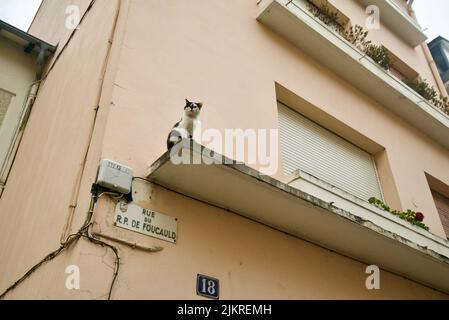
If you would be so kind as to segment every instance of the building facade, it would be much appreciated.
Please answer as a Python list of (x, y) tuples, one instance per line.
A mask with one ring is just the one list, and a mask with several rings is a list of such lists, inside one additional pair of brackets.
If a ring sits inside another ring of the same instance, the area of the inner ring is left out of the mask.
[[(203, 299), (200, 274), (219, 281), (219, 299), (449, 299), (449, 109), (438, 101), (429, 101), (416, 91), (424, 78), (440, 94), (442, 87), (423, 34), (406, 0), (332, 0), (326, 1), (278, 0), (194, 0), (190, 1), (122, 0), (43, 1), (29, 32), (58, 48), (46, 65), (40, 87), (0, 198), (0, 275), (0, 290), (6, 299)], [(166, 136), (184, 113), (185, 99), (203, 103), (200, 130), (195, 131), (195, 144), (186, 140), (176, 145), (176, 152), (167, 151)], [(93, 187), (100, 177), (113, 181), (98, 168), (105, 158), (117, 164), (103, 167), (125, 177), (109, 184), (109, 189)], [(9, 287), (51, 252), (56, 253), (17, 286)], [(131, 194), (122, 195), (117, 190), (131, 174), (132, 169)], [(178, 151), (191, 156), (179, 164)], [(215, 294), (216, 282), (211, 282), (210, 295)], [(78, 29), (67, 22), (79, 19)]]

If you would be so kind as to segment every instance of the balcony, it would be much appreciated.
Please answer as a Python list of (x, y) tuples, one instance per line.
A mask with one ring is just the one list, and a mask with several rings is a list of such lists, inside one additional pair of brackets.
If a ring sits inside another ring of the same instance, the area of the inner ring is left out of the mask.
[[(297, 172), (284, 182), (266, 176), (244, 164), (240, 164), (215, 153), (212, 157), (210, 150), (197, 144), (184, 141), (181, 150), (194, 164), (174, 164), (170, 159), (170, 152), (166, 153), (151, 166), (148, 173), (148, 179), (154, 183), (187, 196), (204, 202), (261, 223), (298, 238), (303, 239), (363, 262), (370, 265), (374, 264), (386, 270), (439, 290), (449, 293), (449, 242), (360, 200), (305, 173)], [(221, 164), (209, 164), (219, 159)]]
[(427, 40), (427, 36), (423, 32), (421, 28), (413, 18), (409, 16), (406, 10), (406, 5), (405, 1), (401, 0), (401, 5), (398, 1), (388, 0), (357, 0), (365, 6), (374, 5), (379, 7), (381, 21), (411, 46), (415, 47)]
[(383, 69), (374, 61), (356, 48), (318, 19), (313, 16), (307, 8), (305, 0), (266, 0), (261, 2), (257, 20), (290, 42), (341, 77), (413, 126), (418, 129), (443, 146), (449, 149), (449, 116), (435, 107), (397, 78)]

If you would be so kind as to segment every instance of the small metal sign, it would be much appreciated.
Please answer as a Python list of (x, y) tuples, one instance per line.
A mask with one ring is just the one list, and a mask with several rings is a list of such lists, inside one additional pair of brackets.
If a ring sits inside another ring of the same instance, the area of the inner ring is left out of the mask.
[(177, 219), (148, 209), (143, 208), (134, 204), (128, 204), (124, 202), (120, 202), (116, 205), (115, 214), (115, 226), (142, 234), (172, 243), (177, 243)]
[(197, 277), (197, 295), (217, 300), (219, 299), (219, 280), (211, 277), (198, 274)]

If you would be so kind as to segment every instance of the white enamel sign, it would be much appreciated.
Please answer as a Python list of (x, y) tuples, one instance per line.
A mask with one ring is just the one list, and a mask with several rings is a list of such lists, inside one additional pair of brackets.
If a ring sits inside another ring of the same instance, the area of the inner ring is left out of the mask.
[(128, 204), (120, 202), (116, 205), (115, 214), (115, 226), (122, 228), (172, 243), (177, 243), (177, 219), (148, 209), (143, 208), (134, 204)]

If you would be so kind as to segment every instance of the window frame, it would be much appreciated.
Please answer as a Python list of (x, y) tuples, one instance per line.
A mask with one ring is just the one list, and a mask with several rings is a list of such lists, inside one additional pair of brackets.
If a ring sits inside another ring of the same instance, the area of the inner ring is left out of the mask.
[[(377, 197), (383, 200), (385, 199), (381, 181), (376, 161), (376, 155), (368, 151), (360, 146), (349, 140), (339, 134), (316, 121), (310, 118), (306, 115), (298, 111), (291, 107), (287, 104), (277, 99), (277, 109), (279, 130), (281, 130), (280, 123), (280, 106), (289, 110), (297, 114), (302, 117), (307, 121), (312, 123), (317, 126), (322, 130), (327, 133), (331, 135), (336, 139), (341, 141), (346, 144), (351, 145), (355, 149), (369, 156), (373, 171), (377, 188), (378, 194), (373, 194), (366, 198), (349, 190), (349, 188), (343, 188), (330, 181), (323, 177), (317, 176), (315, 177), (345, 192), (350, 194), (363, 201), (367, 202), (370, 197)], [(286, 160), (285, 157), (284, 143), (282, 140), (281, 134), (280, 137), (282, 171), (285, 177), (291, 175), (285, 171)], [(296, 167), (296, 170), (300, 170), (308, 174), (314, 175), (314, 172), (308, 172), (307, 168)], [(357, 157), (357, 154), (354, 155)], [(319, 168), (316, 170), (320, 170)]]
[[(4, 122), (7, 118), (8, 113), (9, 109), (12, 104), (13, 100), (17, 95), (9, 90), (0, 87), (0, 95), (3, 91), (3, 93), (9, 94), (9, 97), (10, 96), (8, 105), (6, 107), (6, 111), (3, 117), (4, 118), (0, 118), (0, 130)], [(1, 103), (1, 99), (0, 101)], [(1, 109), (1, 105), (0, 107)]]

